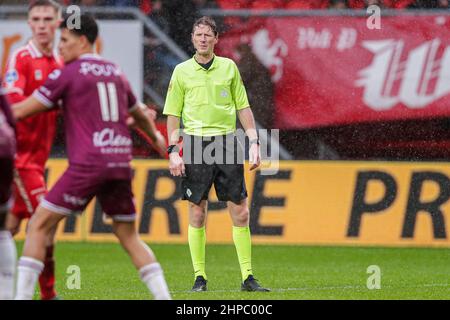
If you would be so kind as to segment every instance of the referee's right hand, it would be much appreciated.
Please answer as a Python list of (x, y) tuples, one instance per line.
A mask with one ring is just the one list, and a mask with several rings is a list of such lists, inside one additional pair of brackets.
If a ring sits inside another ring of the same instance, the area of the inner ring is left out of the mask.
[(169, 156), (169, 165), (170, 173), (174, 176), (184, 176), (185, 174), (185, 167), (184, 162), (182, 158), (178, 153), (179, 152), (171, 152)]

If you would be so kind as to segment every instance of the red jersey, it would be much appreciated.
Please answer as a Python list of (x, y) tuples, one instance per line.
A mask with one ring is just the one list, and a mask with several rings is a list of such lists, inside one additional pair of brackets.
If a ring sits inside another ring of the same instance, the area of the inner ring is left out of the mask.
[[(21, 101), (29, 96), (44, 83), (48, 76), (51, 72), (62, 67), (62, 63), (55, 51), (51, 56), (47, 56), (40, 52), (31, 40), (27, 44), (15, 51), (9, 60), (3, 84), (9, 99), (11, 103), (16, 103)], [(33, 116), (17, 123), (16, 127), (17, 139), (17, 153), (15, 163), (16, 168), (21, 169), (35, 169), (44, 171), (45, 164), (49, 156), (56, 129), (56, 111), (50, 111)]]

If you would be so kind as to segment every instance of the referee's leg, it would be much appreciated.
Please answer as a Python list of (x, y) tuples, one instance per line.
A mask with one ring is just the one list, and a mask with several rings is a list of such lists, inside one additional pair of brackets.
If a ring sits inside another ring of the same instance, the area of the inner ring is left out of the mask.
[(189, 202), (189, 216), (188, 239), (191, 256), (194, 269), (195, 281), (192, 291), (206, 291), (207, 289), (206, 282), (207, 284), (207, 278), (205, 268), (205, 257), (206, 237), (205, 224), (207, 212), (207, 200), (202, 200), (198, 205), (191, 202)]
[(241, 291), (253, 291), (266, 292), (270, 289), (263, 288), (253, 276), (251, 250), (252, 246), (251, 241), (251, 237), (249, 225), (249, 211), (247, 198), (246, 198), (237, 203), (230, 201), (227, 202), (233, 225), (233, 239), (238, 257), (242, 276), (242, 280)]
[(249, 212), (247, 198), (245, 198), (239, 203), (235, 203), (231, 201), (227, 201), (228, 207), (233, 224), (233, 240), (235, 244), (238, 257), (240, 265), (242, 277), (242, 281), (244, 281), (249, 277), (247, 276), (253, 275), (251, 260), (251, 238), (249, 226)]

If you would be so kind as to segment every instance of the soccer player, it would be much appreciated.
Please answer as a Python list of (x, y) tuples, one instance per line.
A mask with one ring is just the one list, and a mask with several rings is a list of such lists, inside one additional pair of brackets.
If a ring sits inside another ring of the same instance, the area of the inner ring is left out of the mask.
[(100, 201), (103, 211), (113, 219), (113, 231), (139, 271), (142, 280), (152, 293), (155, 299), (171, 299), (164, 277), (163, 271), (152, 252), (140, 239), (134, 224), (136, 213), (131, 186), (132, 174), (130, 165), (132, 145), (129, 129), (125, 123), (129, 114), (133, 117), (136, 125), (158, 144), (165, 143), (157, 140), (162, 136), (156, 135), (148, 119), (137, 102), (124, 75), (116, 65), (94, 54), (93, 48), (98, 32), (97, 22), (90, 16), (83, 13), (80, 17), (80, 28), (71, 28), (67, 26), (67, 20), (61, 24), (61, 36), (59, 49), (66, 65), (63, 69), (54, 71), (44, 85), (25, 101), (13, 106), (16, 119), (21, 119), (53, 108), (61, 98), (66, 126), (66, 137), (69, 167), (41, 202), (37, 210), (31, 219), (22, 256), (19, 260), (16, 299), (31, 299), (38, 276), (42, 270), (45, 256), (45, 239), (51, 230), (60, 221), (67, 216), (83, 210), (94, 196)]
[(0, 89), (0, 179), (0, 300), (11, 300), (14, 296), (14, 278), (16, 266), (16, 247), (10, 232), (6, 228), (6, 218), (12, 202), (12, 186), (15, 148), (14, 123), (10, 108), (1, 88)]
[[(30, 3), (28, 15), (28, 24), (32, 33), (32, 38), (25, 46), (20, 48), (13, 53), (8, 63), (4, 85), (11, 103), (16, 103), (22, 101), (32, 94), (35, 89), (42, 85), (50, 73), (62, 66), (62, 62), (54, 49), (54, 43), (55, 33), (61, 21), (61, 8), (56, 2), (49, 0), (37, 0)], [(56, 110), (34, 116), (17, 124), (17, 155), (15, 160), (14, 185), (14, 203), (12, 211), (7, 220), (7, 228), (14, 234), (18, 233), (22, 219), (29, 219), (37, 207), (41, 198), (46, 194), (46, 186), (44, 178), (44, 168), (50, 152), (56, 129)], [(52, 230), (46, 241), (46, 252), (43, 271), (39, 279), (42, 300), (56, 299), (55, 287), (54, 236), (56, 230)]]
[[(218, 41), (218, 34), (214, 20), (208, 17), (202, 17), (194, 23), (191, 39), (196, 51), (193, 58), (177, 65), (172, 76), (163, 113), (168, 116), (167, 128), (170, 141), (168, 149), (171, 175), (182, 176), (183, 199), (189, 201), (189, 219), (188, 238), (195, 278), (193, 291), (207, 291), (207, 278), (205, 268), (205, 246), (206, 242), (205, 229), (208, 195), (213, 183), (219, 200), (226, 201), (233, 223), (233, 237), (240, 265), (242, 278), (241, 289), (245, 291), (269, 291), (258, 283), (253, 275), (251, 260), (251, 239), (249, 225), (249, 212), (244, 178), (243, 159), (239, 160), (239, 150), (236, 135), (236, 113), (250, 140), (249, 157), (252, 171), (260, 165), (259, 143), (252, 111), (249, 107), (246, 92), (236, 65), (232, 60), (214, 55), (214, 47)], [(221, 161), (219, 155), (213, 159), (202, 158), (213, 148), (217, 154), (231, 155), (233, 161)], [(184, 127), (183, 140), (183, 158), (178, 153), (180, 118), (182, 118)], [(189, 163), (183, 159), (190, 158)]]

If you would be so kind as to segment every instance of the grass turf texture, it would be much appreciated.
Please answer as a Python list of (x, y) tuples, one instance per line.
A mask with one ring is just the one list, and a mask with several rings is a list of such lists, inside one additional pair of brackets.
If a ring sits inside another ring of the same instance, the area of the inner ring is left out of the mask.
[[(273, 246), (253, 246), (253, 266), (256, 278), (264, 285), (272, 289), (271, 293), (249, 293), (240, 291), (240, 273), (234, 245), (207, 245), (207, 258), (208, 292), (196, 293), (188, 292), (194, 281), (188, 245), (151, 245), (164, 269), (167, 282), (174, 299), (217, 299), (221, 300), (250, 299), (441, 299), (450, 299), (450, 250), (434, 248), (381, 248), (335, 247)], [(118, 244), (106, 243), (77, 243), (61, 242), (56, 245), (57, 285), (58, 292), (65, 300), (78, 299), (149, 299), (150, 295), (127, 256)], [(369, 275), (366, 268), (371, 265), (378, 265), (381, 269), (381, 290), (369, 290), (366, 285)], [(70, 265), (78, 265), (81, 270), (81, 290), (67, 290), (66, 283), (70, 276), (66, 271)], [(19, 253), (24, 243), (18, 243)]]

